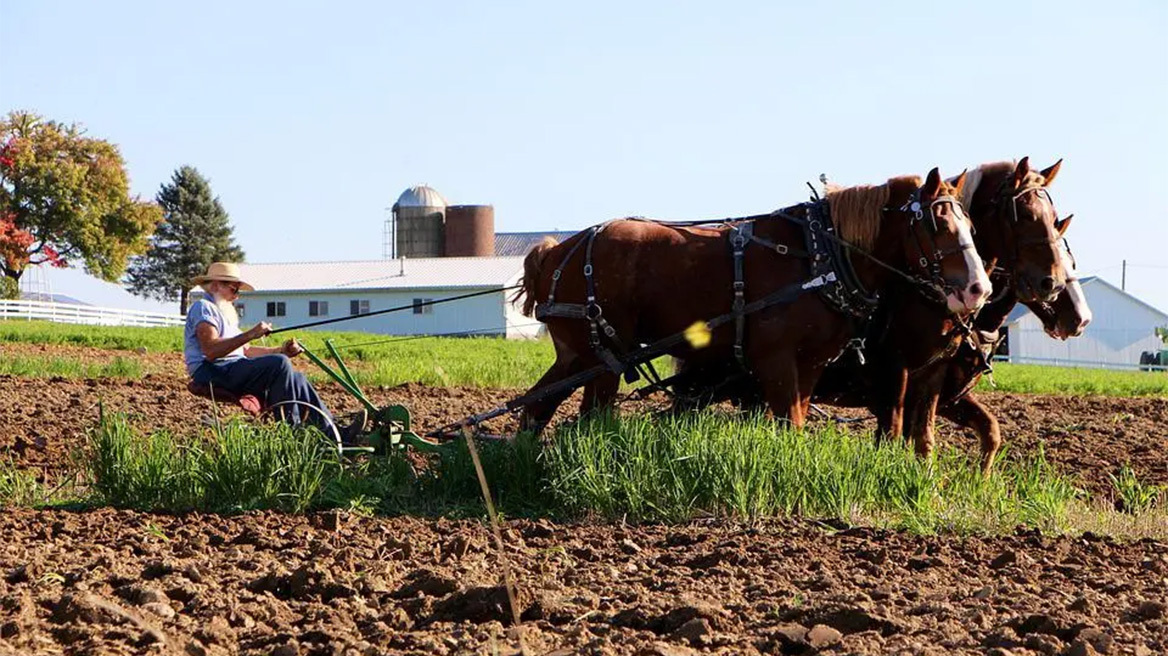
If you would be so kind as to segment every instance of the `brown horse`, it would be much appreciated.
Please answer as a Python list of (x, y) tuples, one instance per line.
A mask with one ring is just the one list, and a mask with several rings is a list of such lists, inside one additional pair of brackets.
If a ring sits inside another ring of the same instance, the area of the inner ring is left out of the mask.
[[(989, 370), (988, 362), (1002, 339), (1000, 329), (1016, 303), (1013, 294), (1006, 294), (1000, 299), (986, 306), (978, 316), (973, 342), (964, 344), (947, 368), (937, 409), (938, 414), (961, 427), (972, 429), (978, 437), (981, 445), (981, 464), (983, 473), (989, 473), (1002, 441), (1000, 427), (996, 418), (977, 400), (972, 391), (983, 374)], [(1060, 250), (1061, 260), (1067, 282), (1064, 291), (1052, 302), (1028, 301), (1024, 303), (1041, 321), (1045, 330), (1051, 337), (1063, 340), (1081, 335), (1093, 317), (1075, 270), (1075, 261), (1064, 240)], [(911, 425), (909, 431), (924, 430)], [(1061, 227), (1065, 233), (1069, 219)]]
[[(821, 204), (807, 203), (749, 220), (752, 232), (732, 250), (731, 239), (744, 233), (743, 222), (731, 222), (715, 228), (681, 227), (640, 220), (618, 220), (577, 234), (560, 244), (545, 243), (532, 250), (526, 258), (523, 288), (525, 313), (569, 302), (581, 310), (576, 317), (542, 314), (556, 349), (556, 361), (532, 391), (612, 359), (603, 356), (684, 332), (689, 327), (763, 300), (801, 281), (808, 286), (821, 263), (810, 245), (827, 239), (819, 222)], [(961, 194), (964, 174), (948, 185), (933, 168), (923, 185), (916, 176), (895, 178), (882, 185), (853, 187), (829, 192), (825, 204), (838, 238), (854, 247), (849, 262), (860, 290), (883, 289), (896, 271), (923, 286), (927, 282), (943, 289), (944, 303), (954, 311), (969, 314), (980, 308), (992, 290), (973, 246), (968, 220), (951, 195)], [(728, 362), (738, 354), (739, 331), (747, 335), (741, 353), (773, 414), (802, 427), (813, 388), (823, 369), (854, 335), (853, 318), (837, 310), (826, 295), (808, 291), (782, 304), (769, 306), (745, 316), (741, 329), (727, 324), (714, 329), (704, 349), (682, 344), (669, 352), (700, 367)], [(617, 361), (610, 372), (586, 383), (581, 412), (613, 404), (623, 366)], [(569, 390), (526, 405), (524, 427), (542, 430)]]
[[(998, 264), (994, 267), (1000, 292), (997, 305), (1009, 305), (1006, 314), (1017, 300), (1035, 306), (1052, 300), (1062, 292), (1068, 280), (1062, 254), (1063, 236), (1071, 219), (1059, 219), (1047, 189), (1057, 176), (1062, 160), (1041, 171), (1032, 171), (1025, 156), (1021, 161), (986, 164), (971, 171), (963, 192), (963, 200), (974, 223), (979, 251)], [(913, 441), (919, 454), (926, 455), (932, 451), (935, 441), (935, 423), (939, 402), (946, 391), (961, 396), (952, 386), (958, 378), (972, 378), (971, 369), (952, 364), (953, 352), (947, 351), (943, 356), (914, 372), (911, 380), (905, 379), (903, 414), (905, 436)], [(974, 322), (974, 339), (997, 331), (1006, 316), (997, 317), (998, 311), (981, 311)], [(982, 435), (981, 464), (983, 473), (988, 474), (1001, 441), (999, 435)], [(966, 380), (968, 386), (977, 381)]]
[[(948, 390), (952, 399), (983, 360), (964, 350), (967, 337), (962, 325), (910, 286), (894, 284), (887, 289), (865, 332), (867, 361), (849, 352), (828, 366), (815, 391), (815, 400), (847, 406), (868, 407), (878, 418), (877, 435), (891, 437), (906, 434), (914, 441), (918, 454), (928, 455), (934, 446), (933, 427), (938, 398)], [(1057, 174), (1061, 162), (1041, 172), (1032, 171), (1026, 158), (1018, 162), (986, 164), (970, 172), (964, 183), (963, 194), (970, 207), (978, 251), (992, 263), (997, 301), (980, 311), (973, 326), (983, 334), (995, 331), (1021, 295), (1033, 304), (1040, 304), (1031, 290), (1052, 288), (1056, 295), (1067, 279), (1059, 251), (1059, 237), (1069, 224), (1069, 219), (1059, 222), (1045, 190)], [(675, 388), (687, 397), (689, 407), (728, 397), (748, 407), (760, 405), (758, 386), (748, 378), (737, 375), (729, 385), (718, 379), (728, 377), (728, 367), (703, 370), (687, 362), (682, 368), (694, 374)], [(987, 472), (1001, 439), (983, 438), (983, 466)], [(999, 319), (993, 318), (1003, 303), (1008, 303)], [(721, 395), (704, 392), (722, 386)], [(1014, 284), (1028, 291), (1016, 294)], [(960, 362), (951, 362), (958, 355), (964, 356)]]

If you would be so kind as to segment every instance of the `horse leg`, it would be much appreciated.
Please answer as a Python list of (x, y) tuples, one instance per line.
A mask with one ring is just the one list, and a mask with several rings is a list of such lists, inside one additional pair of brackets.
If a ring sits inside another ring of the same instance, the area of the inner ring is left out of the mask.
[(997, 453), (1001, 446), (1002, 441), (999, 422), (993, 414), (972, 395), (966, 395), (945, 407), (940, 409), (940, 415), (960, 426), (972, 429), (979, 437), (981, 448), (981, 469), (983, 476), (988, 477), (991, 471)]
[(935, 444), (935, 419), (939, 394), (928, 392), (921, 394), (912, 401), (908, 435), (913, 441), (916, 453), (919, 457), (927, 458), (932, 454)]
[[(559, 406), (570, 396), (574, 390), (569, 389), (564, 391), (548, 396), (527, 405), (523, 408), (520, 418), (520, 431), (532, 431), (538, 436), (551, 420)], [(580, 359), (574, 357), (566, 361), (558, 357), (556, 361), (548, 371), (529, 389), (528, 393), (534, 392), (542, 387), (558, 382), (582, 370), (584, 365)]]
[(786, 419), (795, 428), (802, 428), (805, 422), (804, 401), (800, 392), (799, 372), (794, 351), (771, 351), (757, 364), (757, 371), (761, 384), (764, 397), (775, 419)]
[(621, 379), (620, 375), (613, 373), (606, 373), (590, 381), (585, 385), (580, 410), (581, 417), (598, 409), (610, 409), (614, 406)]
[(875, 404), (872, 410), (877, 419), (877, 426), (876, 437), (878, 441), (899, 438), (904, 434), (904, 420), (906, 396), (908, 389), (908, 370), (902, 366), (898, 366), (888, 374), (882, 385), (878, 382), (874, 391)]

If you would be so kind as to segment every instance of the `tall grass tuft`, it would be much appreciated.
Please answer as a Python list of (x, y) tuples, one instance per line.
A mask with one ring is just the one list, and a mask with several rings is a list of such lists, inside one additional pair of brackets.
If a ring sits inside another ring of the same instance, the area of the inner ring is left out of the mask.
[[(559, 428), (547, 444), (526, 433), (512, 440), (481, 442), (480, 454), (495, 501), (507, 515), (595, 516), (636, 521), (683, 521), (702, 516), (745, 518), (796, 516), (902, 528), (917, 532), (1002, 533), (1022, 524), (1054, 532), (1073, 532), (1083, 525), (1121, 527), (1125, 533), (1164, 536), (1163, 515), (1147, 490), (1121, 474), (1127, 513), (1101, 508), (1046, 460), (1042, 450), (1021, 457), (1005, 451), (993, 475), (984, 479), (973, 456), (945, 447), (933, 458), (921, 461), (900, 443), (877, 444), (870, 434), (856, 434), (827, 423), (802, 432), (788, 429), (762, 417), (707, 413), (674, 417), (599, 415)], [(164, 432), (138, 436), (122, 416), (105, 417), (91, 435), (88, 473), (97, 502), (140, 509), (233, 512), (257, 509), (296, 511), (337, 507), (360, 513), (424, 513), (480, 515), (483, 508), (478, 484), (466, 444), (457, 441), (444, 454), (401, 454), (343, 462), (318, 432), (274, 424), (230, 423), (208, 435), (181, 439)]]
[(43, 504), (47, 499), (47, 492), (38, 480), (33, 472), (18, 468), (10, 459), (0, 460), (0, 507), (14, 506), (28, 507)]
[(237, 421), (227, 423), (208, 438), (179, 438), (165, 431), (139, 437), (123, 416), (104, 417), (90, 435), (87, 471), (99, 501), (118, 507), (170, 511), (203, 510), (230, 512), (269, 508), (300, 512), (312, 506), (339, 465), (323, 436), (313, 429), (295, 429), (284, 424), (258, 425)]
[(1077, 498), (1078, 490), (1039, 456), (1017, 460), (1003, 459), (998, 473), (984, 481), (969, 457), (949, 448), (930, 461), (920, 460), (899, 444), (878, 444), (869, 436), (856, 436), (831, 424), (804, 431), (789, 430), (758, 416), (742, 420), (727, 415), (703, 414), (655, 420), (645, 416), (600, 416), (561, 430), (544, 454), (548, 486), (559, 504), (576, 512), (595, 512), (609, 518), (676, 521), (701, 514), (749, 517), (796, 515), (890, 524), (927, 532), (945, 529), (970, 530), (990, 526), (1058, 524), (1066, 506)]

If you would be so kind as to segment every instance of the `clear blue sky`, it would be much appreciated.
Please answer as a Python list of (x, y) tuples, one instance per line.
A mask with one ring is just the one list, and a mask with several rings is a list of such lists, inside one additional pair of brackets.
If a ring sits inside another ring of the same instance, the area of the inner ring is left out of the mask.
[[(56, 119), (83, 122), (92, 134), (120, 144), (137, 192), (151, 197), (181, 164), (193, 164), (212, 180), (251, 262), (379, 258), (385, 210), (409, 184), (428, 182), (454, 203), (494, 203), (498, 230), (569, 229), (632, 213), (671, 219), (756, 213), (805, 199), (807, 182), (824, 172), (839, 183), (875, 182), (939, 165), (947, 175), (986, 161), (1029, 156), (1039, 166), (1067, 159), (1052, 191), (1060, 212), (1076, 214), (1070, 236), (1082, 270), (1119, 282), (1121, 259), (1129, 259), (1128, 290), (1168, 310), (1168, 213), (1164, 198), (1168, 169), (1168, 3), (1161, 0), (1096, 2), (577, 2), (44, 2), (0, 0), (0, 109), (29, 108)], [(76, 275), (53, 278), (58, 292), (90, 289)], [(81, 292), (103, 303), (108, 292)]]

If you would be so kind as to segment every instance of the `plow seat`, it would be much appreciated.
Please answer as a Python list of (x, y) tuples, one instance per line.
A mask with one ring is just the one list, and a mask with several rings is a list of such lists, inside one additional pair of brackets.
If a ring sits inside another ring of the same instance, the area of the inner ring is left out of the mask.
[(258, 397), (251, 395), (237, 395), (227, 390), (220, 388), (216, 388), (213, 395), (210, 385), (198, 384), (192, 380), (188, 382), (188, 391), (197, 396), (218, 402), (229, 403), (237, 405), (253, 416), (257, 416), (263, 411), (263, 404)]

